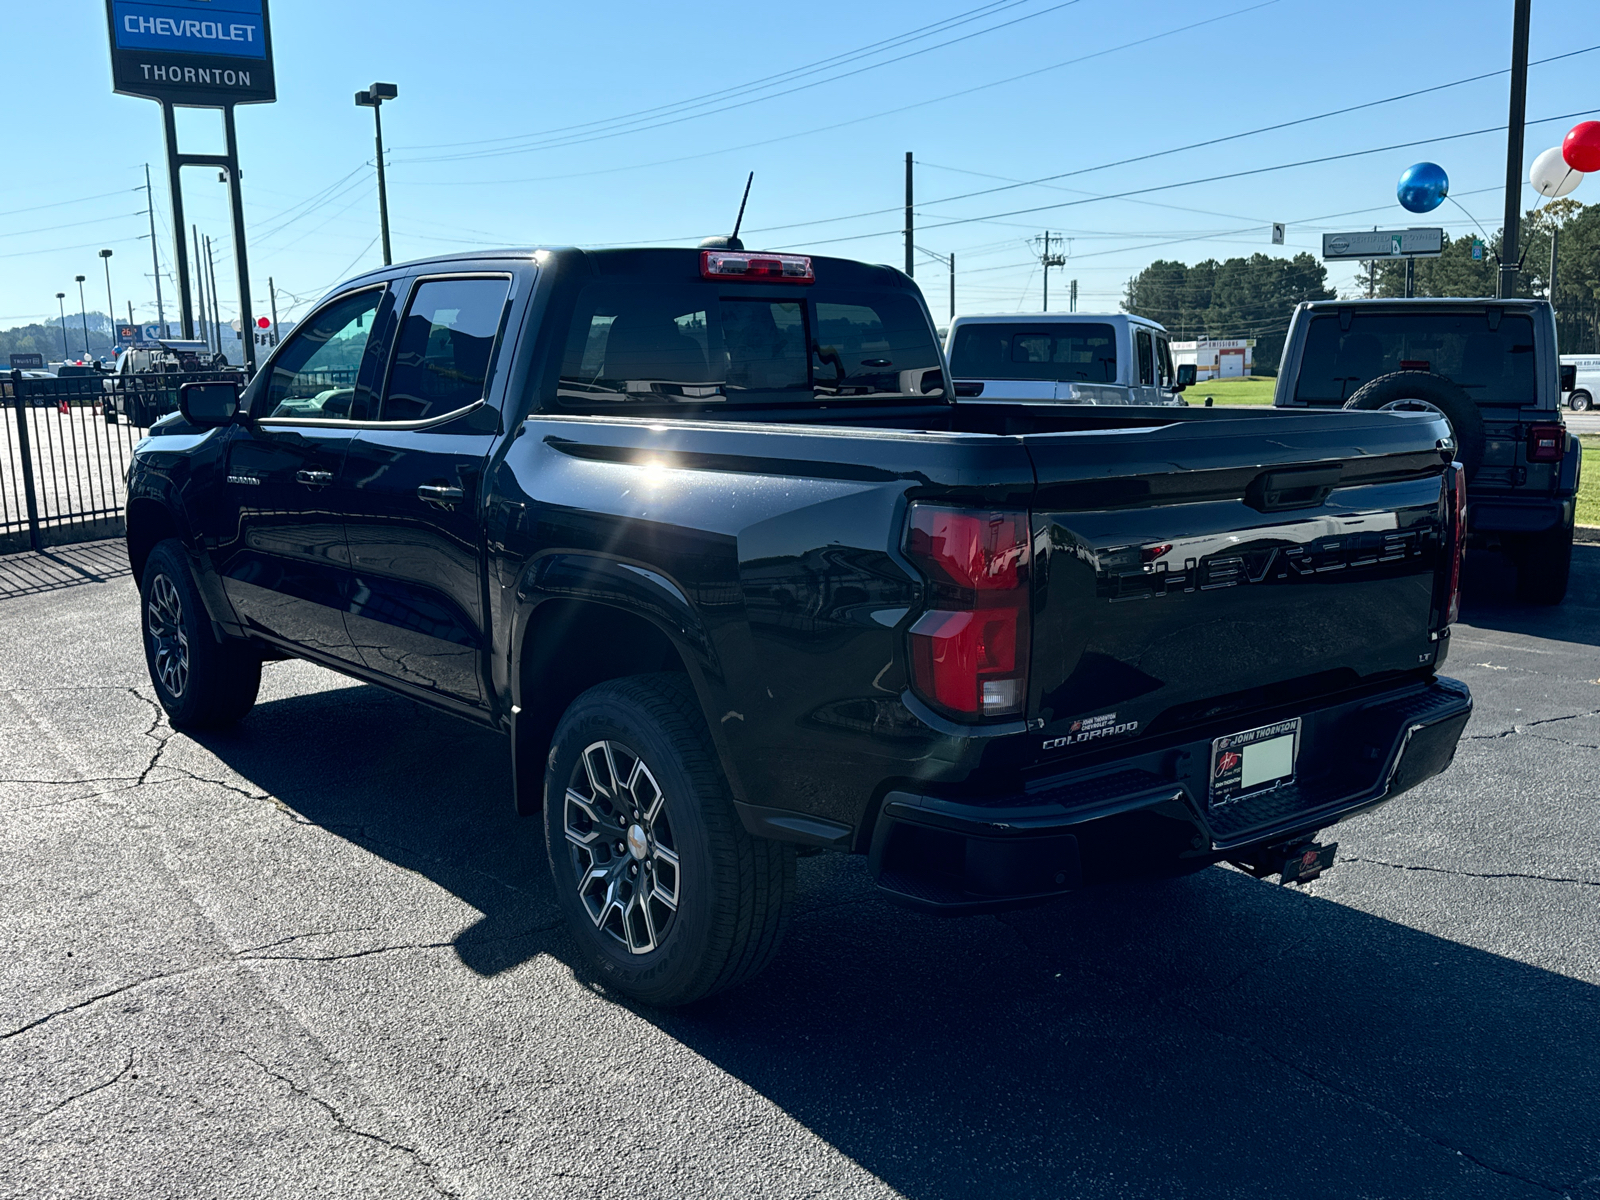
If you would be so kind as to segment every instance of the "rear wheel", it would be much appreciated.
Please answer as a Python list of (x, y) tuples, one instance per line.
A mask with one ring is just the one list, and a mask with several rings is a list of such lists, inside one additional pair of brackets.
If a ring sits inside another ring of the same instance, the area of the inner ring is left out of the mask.
[(643, 1003), (662, 1006), (683, 1005), (743, 982), (763, 970), (778, 949), (793, 897), (796, 870), (792, 846), (751, 837), (735, 812), (694, 693), (682, 674), (654, 674), (607, 681), (578, 696), (557, 726), (547, 764), (544, 809), (548, 852), (560, 904), (586, 959), (609, 986)]
[(1544, 605), (1558, 605), (1563, 601), (1569, 584), (1573, 539), (1573, 526), (1569, 524), (1549, 531), (1521, 536), (1512, 548), (1512, 557), (1517, 569), (1516, 589), (1518, 598), (1528, 603)]
[(141, 620), (148, 669), (157, 697), (174, 728), (223, 728), (234, 724), (253, 708), (259, 688), (261, 660), (250, 645), (236, 640), (217, 641), (192, 576), (187, 554), (179, 541), (170, 538), (157, 544), (146, 563), (141, 589)]
[(1574, 391), (1569, 398), (1569, 407), (1571, 411), (1579, 412), (1586, 411), (1592, 406), (1592, 399), (1589, 393), (1582, 391)]

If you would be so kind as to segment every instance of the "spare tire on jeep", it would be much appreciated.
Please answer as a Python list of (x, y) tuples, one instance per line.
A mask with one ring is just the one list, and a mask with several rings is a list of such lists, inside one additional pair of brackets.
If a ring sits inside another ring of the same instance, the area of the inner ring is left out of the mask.
[(1464, 466), (1468, 482), (1472, 480), (1483, 457), (1485, 446), (1485, 428), (1481, 413), (1472, 398), (1463, 388), (1446, 377), (1424, 371), (1400, 371), (1377, 377), (1359, 388), (1344, 405), (1345, 409), (1419, 411), (1431, 409), (1443, 414), (1450, 424), (1456, 440), (1456, 460)]

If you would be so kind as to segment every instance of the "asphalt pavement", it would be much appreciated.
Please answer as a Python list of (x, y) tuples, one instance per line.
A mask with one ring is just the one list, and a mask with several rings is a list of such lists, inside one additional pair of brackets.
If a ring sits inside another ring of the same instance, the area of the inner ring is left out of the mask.
[(1338, 830), (1339, 863), (1309, 889), (1282, 888), (1222, 867), (1167, 884), (1098, 890), (1004, 916), (942, 921), (878, 900), (858, 858), (802, 859), (798, 911), (779, 959), (755, 982), (685, 1012), (651, 1013), (607, 995), (582, 969), (556, 915), (538, 823), (513, 816), (505, 746), (495, 736), (320, 669), (292, 661), (267, 667), (261, 703), (234, 733), (196, 738), (171, 732), (152, 697), (139, 648), (134, 590), (114, 547), (100, 545), (0, 560), (0, 1197), (1007, 1197), (1600, 1197), (1600, 546), (1577, 547), (1572, 597), (1553, 612), (1512, 604), (1499, 558), (1475, 557), (1447, 671), (1471, 683), (1478, 707), (1449, 774)]

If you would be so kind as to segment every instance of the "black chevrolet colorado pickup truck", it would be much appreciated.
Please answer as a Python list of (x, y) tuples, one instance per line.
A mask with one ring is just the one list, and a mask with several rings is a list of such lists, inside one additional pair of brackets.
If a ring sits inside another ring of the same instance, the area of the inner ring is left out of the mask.
[(262, 659), (297, 655), (506, 733), (518, 809), (542, 814), (556, 889), (579, 944), (605, 982), (650, 1004), (681, 1004), (749, 977), (772, 958), (793, 898), (796, 853), (826, 848), (864, 854), (880, 889), (923, 910), (964, 914), (1037, 901), (1101, 881), (1176, 874), (1227, 861), (1289, 881), (1314, 877), (1333, 857), (1315, 834), (1446, 769), (1472, 705), (1466, 687), (1441, 675), (1459, 583), (1464, 487), (1437, 415), (958, 405), (926, 306), (911, 280), (888, 266), (721, 249), (487, 252), (384, 268), (342, 285), (299, 324), (240, 395), (232, 382), (193, 384), (135, 452), (125, 518), (152, 680), (175, 727), (237, 722), (254, 703)]
[(1449, 420), (1469, 489), (1468, 545), (1501, 550), (1515, 566), (1518, 596), (1528, 602), (1553, 605), (1563, 601), (1568, 585), (1582, 456), (1580, 443), (1561, 420), (1560, 396), (1571, 388), (1575, 367), (1560, 365), (1553, 309), (1545, 300), (1415, 298), (1365, 301), (1339, 300), (1301, 303), (1295, 311), (1287, 337), (1274, 402), (1278, 407), (1437, 412)]

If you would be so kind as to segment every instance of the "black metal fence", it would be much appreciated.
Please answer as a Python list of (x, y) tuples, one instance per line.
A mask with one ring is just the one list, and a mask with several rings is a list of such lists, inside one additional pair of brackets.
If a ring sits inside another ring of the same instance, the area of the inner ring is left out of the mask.
[(132, 449), (150, 423), (177, 408), (177, 391), (184, 381), (234, 379), (243, 384), (246, 377), (238, 371), (30, 378), (15, 370), (0, 381), (0, 553), (122, 535), (127, 472)]

